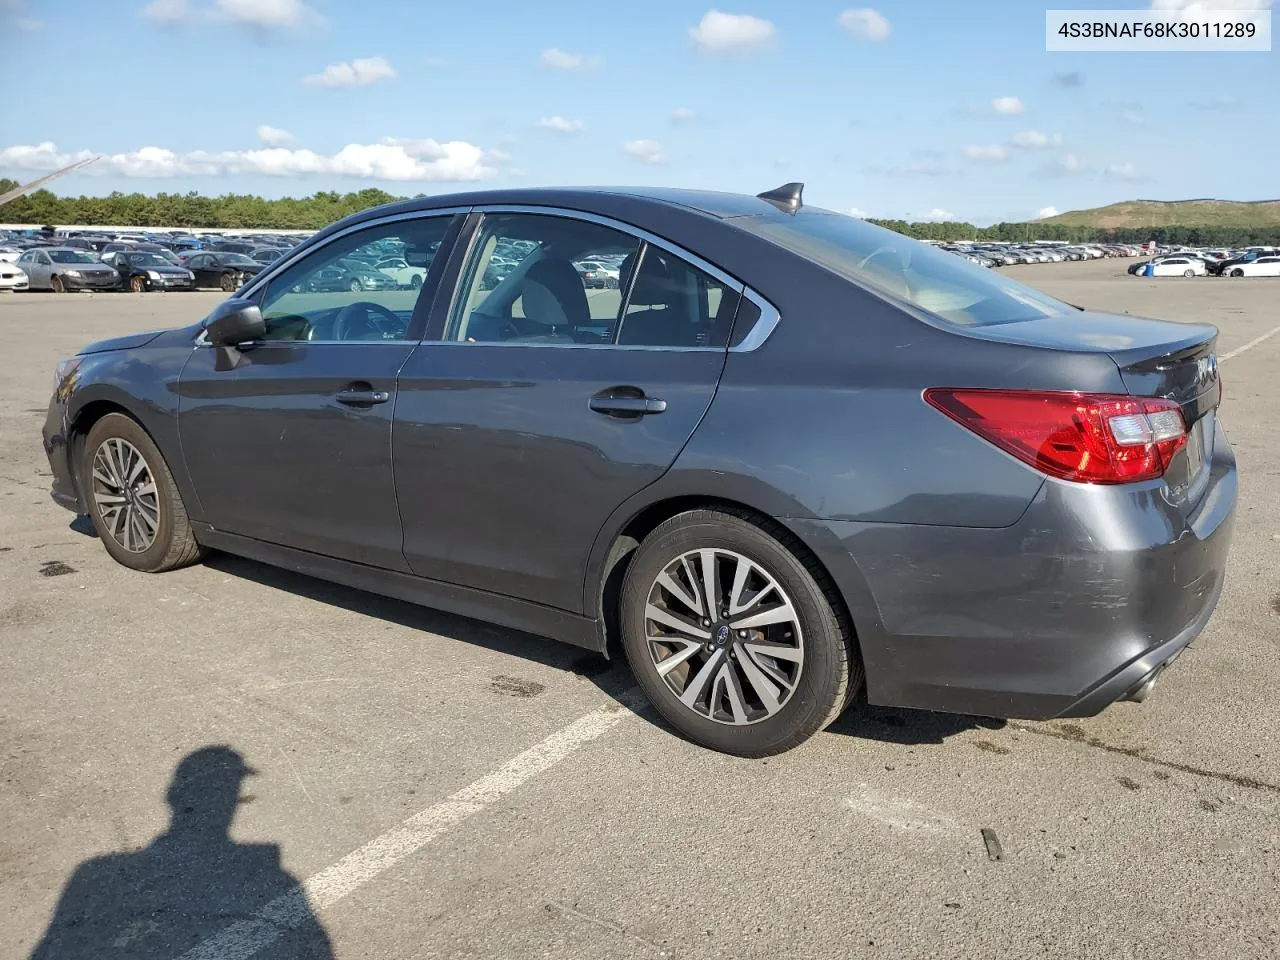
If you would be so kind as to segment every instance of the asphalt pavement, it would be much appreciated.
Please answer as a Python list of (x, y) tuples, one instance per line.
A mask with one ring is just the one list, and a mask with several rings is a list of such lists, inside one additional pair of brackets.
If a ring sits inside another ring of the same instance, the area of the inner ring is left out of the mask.
[(1127, 260), (1015, 267), (1007, 273), (1084, 306), (1219, 325), (1225, 394), (1221, 416), (1241, 464), (1241, 494), (1226, 590), (1211, 625), (1141, 704), (1117, 704), (1094, 719), (1025, 724), (861, 706), (797, 751), (763, 761), (726, 757), (686, 744), (640, 707), (625, 666), (538, 638), (338, 587), (222, 554), (171, 575), (144, 576), (114, 564), (83, 522), (52, 504), (40, 435), (55, 362), (93, 339), (197, 320), (220, 299), (215, 294), (0, 295), (0, 732), (0, 957), (282, 957), (403, 958), (846, 957), (1274, 958), (1280, 948), (1280, 501), (1279, 279), (1137, 279), (1123, 275)]

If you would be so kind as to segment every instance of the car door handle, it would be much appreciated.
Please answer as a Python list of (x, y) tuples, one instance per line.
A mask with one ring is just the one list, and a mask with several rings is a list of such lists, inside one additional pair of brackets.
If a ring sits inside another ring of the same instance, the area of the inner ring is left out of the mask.
[(589, 408), (593, 411), (614, 417), (629, 418), (638, 418), (646, 415), (663, 413), (667, 408), (667, 401), (657, 398), (647, 397), (637, 391), (639, 395), (609, 391), (590, 397)]
[(387, 402), (390, 398), (390, 393), (386, 391), (364, 390), (344, 390), (336, 395), (335, 399), (344, 405), (356, 407), (367, 407)]

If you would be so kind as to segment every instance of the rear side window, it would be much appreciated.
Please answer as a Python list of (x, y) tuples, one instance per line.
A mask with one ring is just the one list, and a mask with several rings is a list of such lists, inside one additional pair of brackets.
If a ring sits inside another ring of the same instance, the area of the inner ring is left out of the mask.
[(827, 212), (805, 211), (783, 218), (741, 218), (740, 226), (859, 284), (912, 305), (944, 321), (960, 327), (976, 327), (1041, 318), (1070, 311), (1066, 304), (956, 256), (861, 220)]

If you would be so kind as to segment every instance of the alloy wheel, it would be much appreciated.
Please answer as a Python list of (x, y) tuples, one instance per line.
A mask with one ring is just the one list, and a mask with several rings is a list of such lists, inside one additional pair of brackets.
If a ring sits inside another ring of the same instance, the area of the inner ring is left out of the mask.
[(703, 718), (730, 725), (747, 725), (772, 717), (787, 703), (797, 687), (804, 661), (803, 635), (796, 607), (775, 577), (760, 564), (734, 551), (703, 547), (680, 555), (659, 573), (649, 591), (645, 608), (645, 637), (657, 672), (675, 696), (689, 709)]
[(131, 553), (143, 553), (154, 544), (159, 528), (159, 503), (156, 483), (144, 458), (135, 446), (122, 438), (110, 437), (99, 446), (92, 462), (92, 493), (103, 527), (118, 545)]

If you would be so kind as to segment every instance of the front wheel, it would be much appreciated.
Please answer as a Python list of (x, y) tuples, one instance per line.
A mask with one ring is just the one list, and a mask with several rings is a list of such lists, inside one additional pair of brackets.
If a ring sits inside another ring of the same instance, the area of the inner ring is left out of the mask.
[(350, 291), (354, 293), (358, 293), (362, 292), (362, 283), (357, 279), (353, 279), (349, 286)]
[(235, 291), (236, 285), (234, 275), (230, 273), (225, 273), (221, 275), (220, 283), (220, 287), (222, 291), (230, 293)]
[(56, 275), (52, 277), (51, 276), (50, 285), (52, 292), (60, 294), (66, 292), (65, 285), (61, 277)]
[(1183, 273), (1183, 277), (1190, 278), (1195, 276), (1195, 271), (1191, 269), (1186, 269)]
[(162, 454), (139, 424), (124, 414), (111, 413), (96, 421), (85, 441), (80, 469), (81, 483), (89, 503), (91, 522), (108, 553), (120, 564), (143, 572), (161, 572), (185, 566), (198, 560), (204, 552), (195, 539), (179, 492)]
[(141, 276), (135, 276), (131, 278), (130, 285), (130, 290), (135, 293), (141, 293), (146, 291), (146, 279)]
[(751, 758), (772, 755), (794, 747), (833, 722), (861, 686), (862, 672), (850, 626), (841, 613), (838, 598), (815, 561), (805, 560), (798, 541), (780, 525), (767, 521), (759, 525), (746, 515), (722, 510), (693, 510), (676, 516), (657, 527), (638, 548), (624, 579), (620, 610), (622, 645), (636, 680), (660, 714), (686, 737), (706, 747)]
[(422, 285), (422, 277), (416, 274), (411, 277), (409, 285), (411, 289), (416, 290), (420, 289)]
[(1244, 277), (1244, 271), (1240, 268), (1235, 268), (1230, 271), (1230, 277)]

